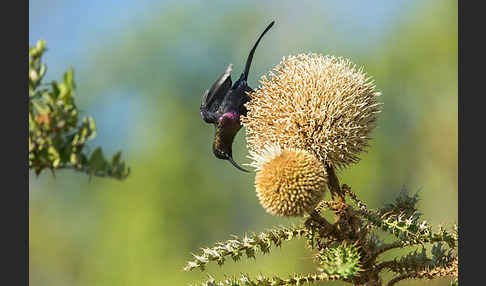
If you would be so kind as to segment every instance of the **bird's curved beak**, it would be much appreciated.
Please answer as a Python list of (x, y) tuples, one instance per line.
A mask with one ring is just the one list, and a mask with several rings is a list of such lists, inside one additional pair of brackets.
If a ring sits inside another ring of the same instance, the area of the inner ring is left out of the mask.
[(227, 160), (230, 161), (233, 166), (242, 171), (249, 173), (249, 171), (244, 169), (237, 164), (233, 159), (232, 156), (228, 156)]

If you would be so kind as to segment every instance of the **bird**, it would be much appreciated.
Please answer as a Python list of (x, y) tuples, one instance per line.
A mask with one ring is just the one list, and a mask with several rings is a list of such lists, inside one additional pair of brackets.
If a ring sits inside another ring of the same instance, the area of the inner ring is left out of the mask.
[(228, 65), (225, 70), (213, 84), (210, 89), (206, 90), (203, 95), (200, 107), (200, 113), (204, 122), (215, 125), (215, 134), (212, 147), (214, 155), (219, 159), (228, 160), (233, 166), (242, 171), (249, 172), (241, 167), (233, 160), (232, 153), (232, 144), (237, 133), (241, 128), (240, 116), (246, 116), (247, 112), (245, 104), (251, 100), (247, 93), (250, 93), (254, 90), (248, 86), (247, 80), (254, 53), (260, 41), (270, 28), (274, 25), (275, 21), (272, 21), (260, 35), (250, 52), (247, 59), (244, 70), (238, 80), (233, 85), (231, 78), (232, 64)]

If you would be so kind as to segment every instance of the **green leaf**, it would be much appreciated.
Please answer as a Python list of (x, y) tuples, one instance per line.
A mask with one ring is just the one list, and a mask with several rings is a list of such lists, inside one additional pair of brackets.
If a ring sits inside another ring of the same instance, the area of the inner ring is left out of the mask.
[(112, 158), (112, 166), (116, 166), (119, 165), (121, 156), (121, 152), (120, 151), (116, 153), (115, 153)]
[(95, 150), (91, 155), (89, 161), (90, 168), (93, 172), (100, 171), (104, 171), (105, 167), (106, 164), (103, 156), (101, 147), (99, 147), (95, 149)]
[(72, 67), (70, 67), (68, 71), (69, 72), (64, 73), (63, 79), (65, 84), (70, 90), (75, 89), (74, 76), (74, 71)]
[(60, 159), (60, 155), (58, 151), (58, 150), (55, 149), (55, 147), (51, 146), (48, 147), (48, 152), (50, 156), (50, 160), (52, 160), (52, 166), (55, 168), (57, 168), (59, 165), (61, 161)]

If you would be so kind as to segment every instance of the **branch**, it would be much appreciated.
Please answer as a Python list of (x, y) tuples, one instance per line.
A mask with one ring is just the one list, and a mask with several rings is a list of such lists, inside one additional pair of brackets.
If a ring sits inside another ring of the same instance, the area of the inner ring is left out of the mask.
[(221, 265), (225, 262), (225, 258), (229, 256), (235, 261), (238, 261), (244, 253), (249, 258), (255, 258), (255, 253), (259, 251), (264, 254), (269, 252), (272, 246), (280, 246), (283, 241), (288, 241), (296, 237), (302, 237), (308, 233), (304, 228), (299, 228), (293, 227), (289, 228), (285, 227), (280, 227), (282, 228), (273, 229), (266, 232), (263, 232), (258, 235), (255, 234), (247, 235), (243, 238), (239, 238), (235, 235), (235, 239), (224, 242), (217, 243), (213, 248), (202, 248), (202, 254), (198, 255), (193, 254), (194, 260), (188, 262), (184, 269), (186, 271), (190, 271), (197, 268), (204, 270), (205, 267), (209, 262), (214, 261)]
[(374, 225), (394, 235), (401, 240), (400, 243), (400, 247), (409, 245), (418, 244), (439, 242), (442, 241), (447, 243), (453, 249), (457, 244), (457, 235), (449, 233), (443, 227), (437, 232), (432, 232), (432, 228), (424, 221), (420, 222), (416, 216), (405, 217), (404, 215), (392, 215), (386, 214), (382, 215), (374, 210), (370, 210), (365, 208), (361, 208), (357, 212)]
[(358, 208), (357, 212), (372, 224), (394, 235), (402, 241), (383, 246), (376, 255), (391, 249), (396, 248), (413, 245), (427, 243), (446, 242), (450, 248), (456, 248), (458, 239), (457, 230), (457, 225), (454, 225), (453, 232), (449, 232), (441, 226), (437, 232), (433, 232), (431, 226), (424, 221), (419, 221), (420, 215), (415, 209), (415, 205), (418, 201), (417, 194), (410, 197), (404, 188), (394, 203), (378, 211), (368, 209), (365, 203), (358, 199), (347, 185), (343, 185), (342, 190), (346, 194), (357, 204)]
[(457, 257), (453, 262), (446, 266), (442, 267), (438, 267), (428, 270), (406, 273), (394, 278), (388, 282), (387, 286), (392, 286), (401, 281), (407, 279), (433, 279), (441, 277), (448, 276), (458, 277), (458, 262)]
[(388, 269), (396, 273), (404, 274), (414, 272), (424, 271), (441, 267), (448, 267), (457, 260), (457, 255), (453, 254), (452, 250), (449, 250), (442, 248), (442, 243), (438, 243), (432, 247), (431, 254), (432, 252), (432, 257), (430, 258), (427, 256), (425, 247), (422, 247), (421, 251), (416, 250), (398, 260), (396, 259), (392, 261), (386, 261), (378, 264), (375, 271), (380, 271), (384, 269)]
[(316, 282), (322, 281), (326, 281), (339, 280), (352, 283), (350, 279), (343, 279), (336, 276), (329, 275), (325, 273), (315, 273), (313, 274), (295, 274), (288, 278), (283, 278), (276, 276), (270, 278), (259, 276), (253, 279), (247, 274), (242, 274), (239, 278), (235, 277), (231, 277), (226, 279), (222, 281), (217, 281), (212, 277), (207, 281), (198, 285), (202, 286), (267, 286), (271, 285), (273, 286), (296, 285), (302, 285), (306, 283), (310, 284)]

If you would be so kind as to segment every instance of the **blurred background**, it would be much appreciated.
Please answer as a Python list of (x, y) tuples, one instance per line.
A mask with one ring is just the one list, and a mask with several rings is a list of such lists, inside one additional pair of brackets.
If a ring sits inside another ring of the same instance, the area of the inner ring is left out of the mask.
[[(240, 75), (248, 53), (257, 37), (272, 19), (277, 23), (263, 39), (255, 54), (249, 79), (250, 86), (256, 89), (260, 77), (265, 74), (285, 56), (305, 52), (313, 52), (348, 57), (372, 76), (382, 94), (383, 109), (368, 152), (363, 155), (360, 163), (339, 173), (342, 182), (349, 185), (372, 207), (379, 207), (393, 199), (404, 185), (412, 192), (419, 191), (421, 196), (419, 206), (426, 220), (434, 224), (457, 222), (458, 62), (457, 1), (279, 1), (191, 1), (113, 0), (100, 1), (30, 0), (29, 5), (29, 46), (41, 39), (46, 40), (48, 49), (44, 59), (48, 67), (46, 81), (57, 79), (73, 65), (77, 87), (77, 102), (83, 115), (93, 115), (97, 123), (98, 136), (91, 144), (91, 151), (100, 144), (108, 156), (120, 149), (133, 173), (124, 181), (94, 178), (89, 182), (87, 175), (64, 171), (58, 172), (55, 179), (48, 171), (37, 177), (30, 173), (29, 186), (29, 271), (31, 285), (183, 285), (207, 279), (206, 273), (181, 271), (185, 263), (198, 249), (246, 232), (259, 232), (275, 225), (289, 225), (300, 220), (270, 216), (260, 207), (254, 191), (254, 174), (241, 173), (227, 162), (215, 158), (211, 151), (214, 127), (203, 122), (198, 111), (202, 94), (223, 71), (228, 63), (234, 63), (233, 80)], [(218, 279), (241, 272), (285, 275), (295, 272), (315, 271), (311, 256), (303, 241), (293, 241), (265, 256), (258, 255), (256, 260), (228, 261), (222, 268), (211, 264), (206, 271)], [(233, 152), (236, 162), (248, 163), (244, 128), (237, 135)], [(449, 285), (449, 278), (435, 281), (406, 281), (399, 285)]]

